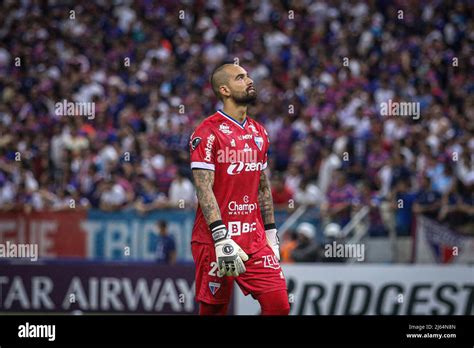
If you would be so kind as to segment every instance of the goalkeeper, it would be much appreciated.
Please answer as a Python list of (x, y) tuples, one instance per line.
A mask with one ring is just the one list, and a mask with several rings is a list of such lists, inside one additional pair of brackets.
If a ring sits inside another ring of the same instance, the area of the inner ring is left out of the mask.
[(250, 77), (242, 67), (232, 64), (224, 64), (216, 69), (211, 76), (211, 84), (215, 93), (223, 102), (223, 109), (206, 118), (196, 129), (190, 140), (191, 164), (199, 203), (193, 228), (192, 241), (192, 252), (196, 267), (196, 298), (200, 305), (200, 315), (226, 315), (235, 280), (245, 295), (250, 294), (260, 303), (262, 315), (288, 315), (290, 309), (288, 299), (285, 279), (279, 263), (279, 245), (274, 216), (270, 184), (266, 172), (269, 141), (267, 133), (263, 126), (247, 116), (247, 105), (256, 100), (257, 92)]

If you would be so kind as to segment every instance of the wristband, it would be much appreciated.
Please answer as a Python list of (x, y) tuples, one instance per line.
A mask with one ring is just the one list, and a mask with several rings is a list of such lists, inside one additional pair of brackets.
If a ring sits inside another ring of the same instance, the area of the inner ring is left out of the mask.
[(217, 242), (228, 237), (228, 232), (222, 220), (217, 220), (209, 225), (209, 226), (214, 242)]
[(276, 229), (276, 224), (274, 223), (268, 223), (270, 224), (265, 224), (264, 227), (266, 231), (272, 229)]

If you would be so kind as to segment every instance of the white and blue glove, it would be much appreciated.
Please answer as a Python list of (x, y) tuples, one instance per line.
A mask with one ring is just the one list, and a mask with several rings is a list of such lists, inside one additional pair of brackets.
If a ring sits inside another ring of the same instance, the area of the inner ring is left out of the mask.
[(268, 244), (272, 249), (279, 262), (280, 260), (279, 239), (276, 227), (277, 226), (273, 223), (274, 224), (266, 224), (265, 226), (265, 230), (267, 242)]
[(219, 276), (227, 275), (228, 276), (238, 276), (246, 271), (244, 262), (249, 259), (248, 255), (242, 250), (240, 246), (231, 239), (227, 230), (227, 229), (221, 220), (219, 220), (210, 224), (210, 228), (215, 245), (215, 249)]

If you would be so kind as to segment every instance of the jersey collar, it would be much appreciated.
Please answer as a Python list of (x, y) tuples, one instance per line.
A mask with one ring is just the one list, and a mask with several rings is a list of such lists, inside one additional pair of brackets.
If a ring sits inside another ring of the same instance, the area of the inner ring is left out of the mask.
[(228, 119), (234, 123), (241, 128), (244, 129), (245, 126), (247, 122), (247, 117), (245, 117), (245, 120), (241, 123), (240, 123), (232, 117), (224, 112), (225, 111), (219, 110), (217, 111), (224, 117)]

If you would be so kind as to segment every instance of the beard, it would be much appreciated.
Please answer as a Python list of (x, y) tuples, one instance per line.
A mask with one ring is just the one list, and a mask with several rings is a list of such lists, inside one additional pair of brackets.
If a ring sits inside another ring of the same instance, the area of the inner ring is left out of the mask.
[(252, 91), (247, 91), (239, 93), (232, 94), (232, 97), (236, 103), (236, 104), (241, 105), (243, 105), (254, 104), (257, 98), (257, 93), (255, 89)]

